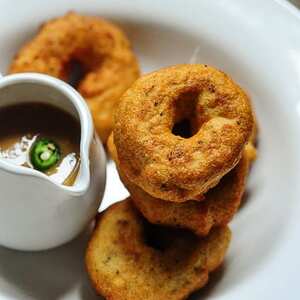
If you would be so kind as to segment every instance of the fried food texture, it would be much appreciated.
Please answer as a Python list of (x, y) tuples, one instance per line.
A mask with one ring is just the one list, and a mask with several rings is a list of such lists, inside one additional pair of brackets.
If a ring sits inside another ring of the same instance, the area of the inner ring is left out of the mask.
[(61, 17), (46, 22), (40, 29), (37, 35), (20, 49), (13, 61), (9, 69), (9, 73), (30, 72), (36, 72), (48, 74), (66, 81), (69, 80), (71, 64), (77, 62), (82, 66), (84, 74), (77, 87), (78, 90), (87, 102), (92, 113), (96, 129), (102, 141), (105, 142), (112, 129), (113, 123), (113, 111), (121, 96), (128, 88), (139, 77), (139, 66), (130, 44), (125, 34), (115, 25), (103, 19), (97, 17), (83, 16), (73, 12)]
[(248, 153), (248, 148), (244, 150), (242, 157), (237, 166), (227, 174), (220, 180), (219, 184), (200, 197), (198, 195), (197, 200), (189, 200), (183, 203), (178, 203), (162, 200), (151, 196), (136, 185), (130, 182), (122, 172), (118, 164), (118, 156), (113, 141), (113, 134), (108, 138), (108, 146), (109, 152), (116, 163), (121, 179), (128, 190), (131, 196), (132, 201), (138, 209), (149, 222), (163, 225), (188, 229), (200, 236), (204, 236), (208, 234), (212, 227), (228, 224), (231, 220), (239, 207), (245, 189), (246, 181), (252, 158), (252, 152)]
[(230, 241), (231, 234), (228, 227), (215, 228), (207, 237), (201, 239), (187, 231), (166, 228), (148, 223), (132, 205), (131, 201), (127, 199), (112, 206), (100, 215), (97, 225), (88, 246), (86, 254), (86, 266), (92, 283), (99, 294), (110, 300), (163, 300), (170, 299), (174, 300), (185, 299), (194, 291), (202, 287), (207, 283), (209, 273), (213, 271), (222, 263)]
[[(157, 71), (141, 77), (128, 89), (122, 97), (115, 114), (114, 140), (117, 150), (120, 167), (129, 181), (133, 183), (153, 197), (174, 202), (183, 202), (205, 193), (219, 182), (224, 175), (234, 168), (240, 159), (245, 145), (248, 141), (253, 130), (253, 118), (251, 105), (247, 96), (240, 87), (229, 78), (226, 74), (206, 65), (178, 65)], [(183, 136), (175, 130), (178, 123), (187, 122), (190, 128), (190, 134)]]

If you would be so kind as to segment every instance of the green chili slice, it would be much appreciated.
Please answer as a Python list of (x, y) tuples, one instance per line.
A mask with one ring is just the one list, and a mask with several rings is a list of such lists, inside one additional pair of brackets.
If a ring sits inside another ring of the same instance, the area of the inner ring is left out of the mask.
[(32, 164), (35, 169), (41, 171), (45, 171), (47, 170), (56, 164), (59, 160), (61, 155), (59, 146), (53, 141), (46, 138), (40, 138), (42, 139), (37, 139), (34, 143), (31, 148), (30, 155), (30, 159)]

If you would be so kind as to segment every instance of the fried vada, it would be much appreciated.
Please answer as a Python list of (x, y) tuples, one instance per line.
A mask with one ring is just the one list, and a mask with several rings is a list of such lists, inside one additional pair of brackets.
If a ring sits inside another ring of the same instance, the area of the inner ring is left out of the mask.
[(86, 252), (86, 267), (93, 286), (99, 294), (110, 300), (164, 300), (169, 299), (176, 300), (185, 299), (194, 291), (204, 286), (208, 280), (209, 273), (215, 270), (222, 263), (230, 241), (231, 234), (228, 227), (215, 228), (207, 237), (201, 239), (188, 231), (171, 229), (148, 223), (136, 209), (130, 200), (125, 200), (111, 206), (100, 215)]
[[(248, 141), (253, 130), (253, 116), (250, 102), (243, 90), (224, 73), (206, 65), (177, 65), (154, 72), (141, 77), (123, 94), (115, 114), (114, 140), (118, 153), (120, 167), (129, 181), (133, 183), (153, 197), (174, 202), (184, 202), (204, 193), (217, 184), (224, 175), (234, 168), (240, 159), (245, 145)], [(182, 136), (173, 131), (177, 124), (186, 121), (191, 128), (196, 124), (198, 129), (190, 135)]]
[(109, 152), (116, 163), (121, 179), (128, 190), (131, 196), (132, 201), (138, 209), (149, 222), (156, 224), (189, 229), (199, 236), (204, 236), (208, 234), (212, 227), (228, 224), (231, 220), (239, 207), (245, 189), (246, 181), (251, 161), (253, 157), (252, 148), (245, 148), (243, 155), (237, 166), (222, 178), (217, 186), (211, 189), (201, 197), (203, 201), (199, 201), (199, 195), (197, 201), (191, 200), (181, 203), (177, 203), (154, 198), (137, 186), (129, 181), (123, 173), (118, 164), (118, 157), (116, 149), (113, 142), (113, 133), (108, 140), (108, 146)]
[(130, 44), (126, 36), (119, 27), (101, 18), (88, 16), (83, 16), (73, 12), (61, 17), (46, 22), (41, 28), (36, 36), (22, 47), (15, 57), (9, 69), (9, 73), (30, 72), (36, 72), (48, 74), (66, 81), (68, 81), (70, 74), (70, 67), (73, 62), (77, 62), (82, 66), (84, 73), (83, 77), (79, 82), (77, 89), (86, 100), (91, 110), (93, 117), (96, 129), (102, 141), (106, 142), (108, 136), (112, 129), (113, 121), (113, 111), (121, 96), (128, 88), (139, 77), (139, 66)]

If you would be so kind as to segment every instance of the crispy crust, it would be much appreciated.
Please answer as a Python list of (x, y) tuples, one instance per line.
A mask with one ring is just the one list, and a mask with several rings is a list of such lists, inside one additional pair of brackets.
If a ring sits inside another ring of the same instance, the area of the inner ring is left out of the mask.
[(49, 21), (43, 25), (38, 33), (31, 41), (24, 45), (18, 53), (10, 66), (9, 73), (30, 72), (36, 72), (45, 73), (64, 80), (68, 80), (68, 70), (70, 62), (74, 60), (78, 61), (83, 65), (86, 70), (86, 74), (79, 84), (78, 90), (86, 100), (91, 110), (93, 116), (96, 129), (104, 143), (112, 129), (113, 115), (114, 108), (120, 97), (127, 89), (139, 76), (139, 67), (136, 58), (131, 49), (130, 43), (124, 33), (115, 25), (105, 20), (94, 17), (82, 16), (73, 12)]
[[(249, 139), (253, 128), (253, 118), (250, 103), (245, 93), (225, 74), (211, 67), (204, 65), (178, 65), (157, 71), (141, 77), (132, 85), (122, 97), (115, 114), (114, 140), (118, 151), (120, 166), (128, 179), (153, 197), (175, 202), (183, 202), (207, 191), (218, 183), (220, 179), (238, 163), (245, 145)], [(191, 138), (184, 138), (172, 133), (174, 124), (183, 118), (187, 118), (198, 126), (198, 130)]]
[(200, 198), (204, 201), (199, 201), (200, 197), (197, 197), (197, 201), (191, 200), (181, 203), (176, 203), (152, 197), (127, 179), (118, 165), (118, 156), (113, 141), (113, 133), (108, 140), (108, 149), (111, 156), (116, 163), (121, 178), (131, 195), (131, 199), (135, 205), (147, 220), (152, 223), (189, 229), (199, 236), (204, 236), (208, 234), (212, 227), (228, 224), (231, 220), (236, 212), (240, 204), (242, 196), (245, 190), (246, 180), (251, 162), (253, 157), (252, 147), (246, 146), (242, 157), (237, 166), (222, 178), (218, 185), (213, 188)]
[(178, 227), (189, 229), (199, 236), (206, 236), (213, 227), (227, 224), (231, 221), (239, 206), (245, 189), (245, 185), (249, 167), (249, 160), (243, 156), (238, 165), (231, 171), (223, 177), (218, 185), (207, 192), (204, 196), (204, 201), (198, 201), (190, 200), (183, 203), (177, 203), (165, 201), (157, 198), (152, 197), (136, 186), (126, 185), (132, 197), (134, 203), (148, 221), (152, 223)]
[[(204, 286), (207, 282), (209, 273), (217, 268), (222, 262), (230, 241), (230, 231), (228, 227), (215, 228), (206, 238), (199, 239), (190, 232), (179, 230), (173, 230), (149, 224), (138, 212), (129, 199), (110, 206), (100, 217), (87, 249), (86, 256), (86, 267), (92, 283), (97, 292), (109, 300), (163, 300), (170, 299), (174, 300), (185, 299), (194, 291)], [(152, 230), (156, 243), (159, 239), (164, 245), (159, 250), (145, 243), (145, 239)]]

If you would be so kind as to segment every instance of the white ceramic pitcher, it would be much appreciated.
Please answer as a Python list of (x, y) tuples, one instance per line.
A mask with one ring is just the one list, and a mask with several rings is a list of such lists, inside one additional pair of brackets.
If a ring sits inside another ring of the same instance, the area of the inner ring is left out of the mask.
[(53, 181), (50, 177), (36, 170), (11, 164), (0, 159), (0, 244), (7, 247), (22, 250), (42, 250), (52, 248), (63, 244), (72, 239), (82, 231), (96, 214), (102, 199), (105, 186), (106, 174), (106, 158), (102, 145), (94, 131), (93, 122), (88, 107), (80, 95), (70, 86), (62, 81), (46, 75), (31, 73), (11, 75), (0, 78), (0, 108), (9, 105), (30, 102), (48, 103), (70, 113), (80, 122), (81, 128), (80, 156), (81, 163), (78, 175), (73, 186), (64, 186)]

